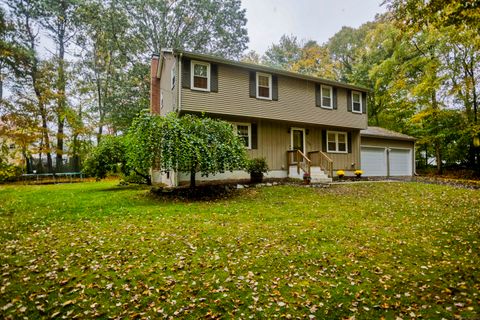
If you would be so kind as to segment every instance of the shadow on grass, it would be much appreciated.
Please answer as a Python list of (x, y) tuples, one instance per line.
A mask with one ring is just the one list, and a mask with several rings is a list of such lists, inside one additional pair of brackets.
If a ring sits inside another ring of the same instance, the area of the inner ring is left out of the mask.
[(194, 202), (211, 201), (228, 200), (236, 197), (240, 194), (233, 184), (223, 184), (219, 185), (201, 185), (191, 189), (189, 186), (181, 186), (174, 188), (153, 187), (150, 193), (154, 199), (171, 200)]
[(149, 188), (149, 186), (143, 185), (117, 185), (117, 186), (100, 189), (94, 190), (91, 191), (96, 192), (111, 192), (124, 191), (133, 190), (131, 191), (138, 190), (148, 190)]

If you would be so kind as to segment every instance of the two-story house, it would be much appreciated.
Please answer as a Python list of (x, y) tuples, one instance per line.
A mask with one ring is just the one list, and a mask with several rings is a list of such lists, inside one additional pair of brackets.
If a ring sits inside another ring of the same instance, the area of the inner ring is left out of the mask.
[[(328, 181), (340, 169), (351, 175), (357, 169), (363, 169), (366, 175), (412, 175), (414, 171), (414, 138), (379, 128), (367, 128), (367, 101), (368, 89), (361, 87), (263, 66), (224, 59), (213, 56), (182, 51), (162, 50), (161, 54), (152, 56), (151, 71), (151, 112), (163, 116), (170, 112), (201, 114), (231, 122), (235, 131), (242, 139), (250, 157), (266, 157), (270, 170), (268, 177), (283, 178), (287, 177), (300, 178), (304, 172), (310, 172), (314, 181)], [(153, 181), (174, 185), (188, 179), (188, 175), (162, 174), (158, 171), (153, 173)], [(239, 179), (249, 177), (245, 171), (212, 175), (206, 179)], [(199, 181), (207, 178), (198, 176)]]

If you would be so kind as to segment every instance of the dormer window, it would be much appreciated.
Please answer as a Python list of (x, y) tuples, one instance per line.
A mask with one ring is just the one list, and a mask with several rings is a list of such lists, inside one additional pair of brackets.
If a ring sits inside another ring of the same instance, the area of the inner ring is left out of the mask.
[(196, 61), (191, 61), (191, 70), (194, 70), (191, 74), (192, 79), (191, 80), (192, 85), (192, 89), (197, 90), (206, 91), (210, 91), (210, 64), (208, 63)]
[(264, 99), (271, 100), (272, 98), (272, 75), (268, 74), (260, 73), (256, 73), (257, 80), (256, 78), (257, 88), (256, 97), (260, 99)]
[(333, 87), (321, 85), (321, 103), (323, 108), (332, 109), (333, 109), (333, 92), (332, 88)]
[(360, 92), (352, 91), (352, 112), (358, 113), (362, 113), (362, 96)]

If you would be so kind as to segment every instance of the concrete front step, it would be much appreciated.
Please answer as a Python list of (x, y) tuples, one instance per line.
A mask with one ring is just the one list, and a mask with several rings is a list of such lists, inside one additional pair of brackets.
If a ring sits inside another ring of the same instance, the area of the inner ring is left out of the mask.
[[(332, 182), (332, 178), (330, 178), (325, 174), (321, 168), (316, 166), (312, 166), (310, 169), (311, 173), (311, 182), (314, 183), (328, 183)], [(289, 171), (288, 177), (290, 178), (299, 179), (303, 179), (304, 170), (300, 169), (300, 173), (297, 172), (297, 167), (295, 166), (290, 166)]]

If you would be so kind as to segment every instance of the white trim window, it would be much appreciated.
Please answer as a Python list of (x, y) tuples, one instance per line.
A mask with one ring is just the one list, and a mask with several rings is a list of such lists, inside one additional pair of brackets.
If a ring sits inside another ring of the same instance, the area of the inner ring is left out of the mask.
[(327, 130), (327, 135), (326, 139), (327, 145), (327, 152), (340, 153), (347, 153), (348, 151), (348, 144), (347, 142), (348, 136), (346, 132), (328, 131)]
[(252, 143), (252, 137), (251, 124), (249, 123), (233, 123), (235, 136), (236, 134), (244, 144), (247, 149), (251, 149)]
[(257, 72), (256, 75), (256, 98), (270, 100), (272, 99), (272, 75), (270, 74), (266, 74)]
[(210, 64), (205, 62), (191, 61), (191, 89), (203, 91), (210, 91)]
[(320, 89), (321, 95), (321, 104), (322, 108), (333, 109), (333, 89), (331, 86), (327, 86), (321, 85)]
[(362, 113), (362, 96), (361, 92), (353, 91), (351, 92), (352, 108), (352, 112), (358, 113)]

